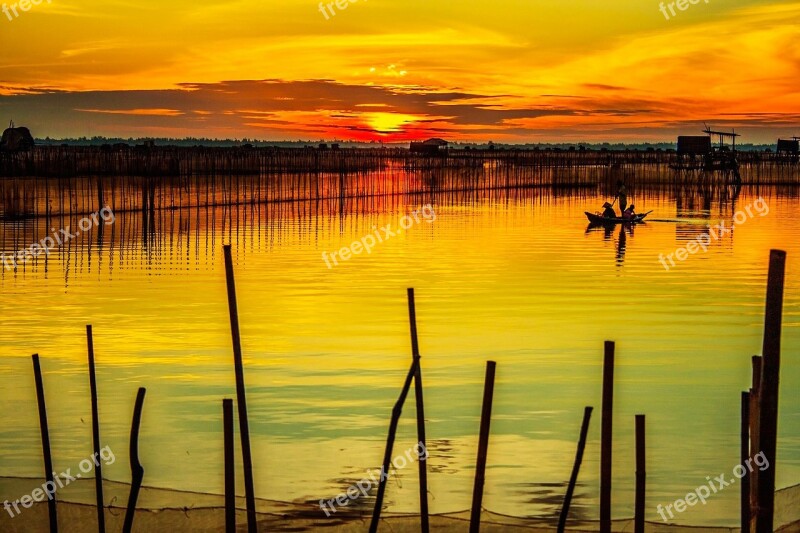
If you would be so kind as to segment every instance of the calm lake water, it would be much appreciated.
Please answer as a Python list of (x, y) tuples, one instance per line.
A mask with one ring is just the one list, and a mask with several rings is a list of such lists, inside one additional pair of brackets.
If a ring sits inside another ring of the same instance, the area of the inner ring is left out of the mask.
[[(298, 503), (334, 497), (381, 463), (390, 414), (411, 360), (405, 288), (415, 287), (426, 404), (431, 512), (462, 511), (470, 507), (485, 364), (490, 359), (498, 363), (484, 506), (491, 511), (517, 516), (549, 517), (558, 511), (571, 469), (584, 406), (595, 407), (572, 517), (597, 518), (601, 373), (604, 340), (617, 341), (614, 429), (614, 516), (633, 516), (634, 414), (647, 414), (648, 520), (660, 520), (655, 505), (671, 503), (720, 473), (729, 478), (738, 461), (740, 392), (750, 384), (750, 356), (760, 353), (768, 254), (772, 247), (788, 251), (782, 363), (777, 481), (780, 488), (800, 483), (800, 299), (800, 200), (797, 189), (743, 189), (735, 199), (723, 190), (708, 194), (650, 190), (632, 191), (639, 211), (653, 210), (648, 223), (631, 229), (588, 230), (584, 210), (596, 211), (605, 199), (598, 194), (534, 188), (457, 195), (395, 196), (331, 202), (303, 202), (223, 208), (159, 211), (150, 222), (140, 212), (118, 213), (114, 224), (87, 232), (48, 257), (0, 275), (0, 385), (5, 423), (0, 428), (0, 467), (4, 476), (41, 476), (41, 448), (30, 354), (41, 354), (56, 470), (74, 469), (91, 451), (91, 418), (87, 374), (85, 324), (94, 325), (102, 438), (118, 459), (103, 472), (108, 479), (129, 481), (128, 436), (136, 388), (147, 387), (140, 450), (147, 486), (222, 493), (222, 398), (235, 396), (222, 245), (233, 244), (257, 497)], [(430, 202), (436, 214), (330, 269), (322, 257), (369, 234)], [(737, 525), (739, 488), (735, 485), (675, 518), (678, 523)], [(386, 499), (392, 512), (417, 511), (416, 464), (397, 470)], [(667, 271), (659, 260), (722, 221), (735, 229)], [(43, 238), (48, 229), (43, 218), (26, 224), (3, 224), (2, 250), (11, 251)], [(417, 442), (413, 393), (404, 410), (394, 455), (401, 455)], [(736, 226), (734, 216), (761, 196), (770, 211), (755, 209)], [(78, 226), (74, 219), (49, 221), (53, 227)]]

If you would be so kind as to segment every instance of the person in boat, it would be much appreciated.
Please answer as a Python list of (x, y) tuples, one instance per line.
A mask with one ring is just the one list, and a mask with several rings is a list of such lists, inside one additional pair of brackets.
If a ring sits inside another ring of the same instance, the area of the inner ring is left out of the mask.
[(624, 210), (622, 214), (622, 218), (626, 220), (632, 220), (636, 215), (634, 208), (636, 208), (635, 207), (632, 203), (628, 208)]
[(618, 180), (617, 184), (618, 190), (617, 196), (619, 204), (620, 209), (623, 214), (627, 207), (627, 190), (622, 180)]
[(610, 203), (606, 202), (603, 205), (604, 210), (602, 214), (603, 218), (616, 218), (616, 213), (613, 208), (613, 207)]

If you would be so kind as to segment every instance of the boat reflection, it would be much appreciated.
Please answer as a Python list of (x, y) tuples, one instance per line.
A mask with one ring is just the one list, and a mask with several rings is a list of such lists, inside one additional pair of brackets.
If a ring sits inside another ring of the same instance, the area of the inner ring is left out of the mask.
[(623, 266), (627, 244), (627, 236), (633, 237), (636, 225), (646, 226), (646, 222), (614, 224), (606, 224), (591, 222), (587, 226), (584, 234), (587, 235), (591, 233), (603, 231), (603, 240), (610, 241), (614, 235), (616, 227), (620, 227), (617, 235), (616, 250), (616, 261), (618, 266)]

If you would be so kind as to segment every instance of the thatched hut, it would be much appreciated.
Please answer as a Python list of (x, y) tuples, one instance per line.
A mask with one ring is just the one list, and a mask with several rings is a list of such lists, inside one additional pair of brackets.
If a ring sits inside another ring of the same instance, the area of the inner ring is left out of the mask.
[(433, 138), (420, 142), (410, 142), (410, 152), (425, 155), (436, 155), (441, 153), (448, 147), (448, 142), (440, 138)]
[(4, 131), (0, 140), (0, 150), (5, 151), (24, 151), (33, 148), (35, 144), (34, 140), (28, 128), (24, 127), (14, 127), (12, 122), (12, 125)]

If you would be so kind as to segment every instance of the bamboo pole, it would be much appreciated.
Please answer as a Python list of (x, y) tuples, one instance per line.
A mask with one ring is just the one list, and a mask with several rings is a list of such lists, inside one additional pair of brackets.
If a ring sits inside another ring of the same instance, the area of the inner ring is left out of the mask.
[(759, 473), (758, 480), (758, 493), (759, 505), (757, 509), (757, 524), (756, 533), (769, 533), (773, 532), (778, 412), (780, 364), (780, 350), (786, 251), (772, 250), (770, 256), (767, 289), (764, 335), (762, 352), (763, 358), (761, 385), (759, 403), (759, 439), (760, 453), (764, 454), (769, 467)]
[(235, 453), (234, 434), (233, 403), (233, 399), (223, 399), (223, 417), (225, 480), (225, 511), (226, 533), (236, 533), (236, 512), (235, 489), (235, 470), (234, 459)]
[(593, 407), (587, 406), (585, 408), (575, 460), (573, 468), (560, 514), (557, 533), (564, 533), (565, 529), (571, 502), (582, 462)]
[(145, 387), (139, 387), (134, 409), (131, 429), (129, 454), (132, 480), (123, 527), (123, 533), (131, 533), (135, 514), (136, 505), (144, 474), (144, 470), (139, 460), (138, 450), (139, 448), (139, 434), (141, 421), (141, 417), (146, 391)]
[(636, 468), (635, 505), (634, 530), (635, 533), (644, 533), (645, 521), (646, 477), (645, 415), (641, 414), (636, 414), (635, 419)]
[(225, 263), (229, 310), (232, 335), (237, 396), (237, 401), (243, 462), (248, 533), (257, 533), (257, 521), (255, 505), (255, 498), (249, 428), (246, 401), (246, 397), (237, 305), (233, 265), (231, 251), (231, 245), (223, 245)]
[[(741, 420), (740, 443), (740, 464), (744, 465), (750, 457), (750, 393), (743, 391), (741, 394)], [(740, 513), (741, 533), (750, 533), (750, 522), (751, 518), (750, 501), (750, 490), (751, 476), (746, 469), (745, 474), (741, 479), (740, 498)]]
[[(758, 452), (759, 448), (759, 403), (761, 382), (762, 366), (762, 356), (752, 356), (752, 367), (753, 371), (752, 380), (752, 385), (749, 396), (750, 403), (749, 416), (749, 455), (752, 459)], [(759, 506), (758, 491), (759, 470), (755, 469), (749, 473), (750, 481), (750, 531), (755, 531), (756, 525), (756, 510)]]
[(487, 459), (494, 386), (496, 365), (495, 361), (487, 361), (485, 382), (477, 457), (470, 522), (470, 533), (479, 533), (481, 516), (483, 493), (485, 481), (485, 471)]
[[(92, 326), (86, 325), (89, 371), (92, 417), (92, 438), (95, 457), (100, 457), (100, 440), (99, 419), (96, 376), (93, 341)], [(102, 469), (100, 461), (95, 461), (95, 486), (98, 528), (99, 533), (105, 533), (104, 503)]]
[(392, 452), (398, 424), (402, 411), (403, 406), (411, 386), (411, 382), (415, 375), (419, 360), (415, 357), (406, 377), (399, 397), (393, 408), (382, 467), (380, 477), (378, 491), (369, 530), (372, 533), (376, 533), (378, 529), (385, 491), (391, 464)]
[(410, 287), (407, 291), (411, 340), (412, 346), (412, 356), (416, 363), (416, 371), (414, 377), (415, 396), (416, 402), (418, 444), (419, 455), (418, 459), (419, 473), (419, 487), (421, 522), (421, 533), (429, 533), (427, 469), (427, 449), (424, 408), (422, 376), (416, 321), (415, 298), (414, 289)]
[(38, 354), (33, 354), (32, 357), (38, 406), (42, 445), (46, 481), (53, 489), (52, 493), (47, 492), (48, 498), (48, 507), (50, 530), (51, 533), (57, 533), (58, 527), (54, 475), (52, 461), (49, 432), (42, 374)]
[(605, 350), (604, 355), (603, 387), (601, 433), (601, 463), (600, 486), (600, 533), (611, 533), (611, 494), (612, 472), (612, 449), (613, 393), (614, 365), (615, 343), (611, 341), (606, 341), (604, 346)]

